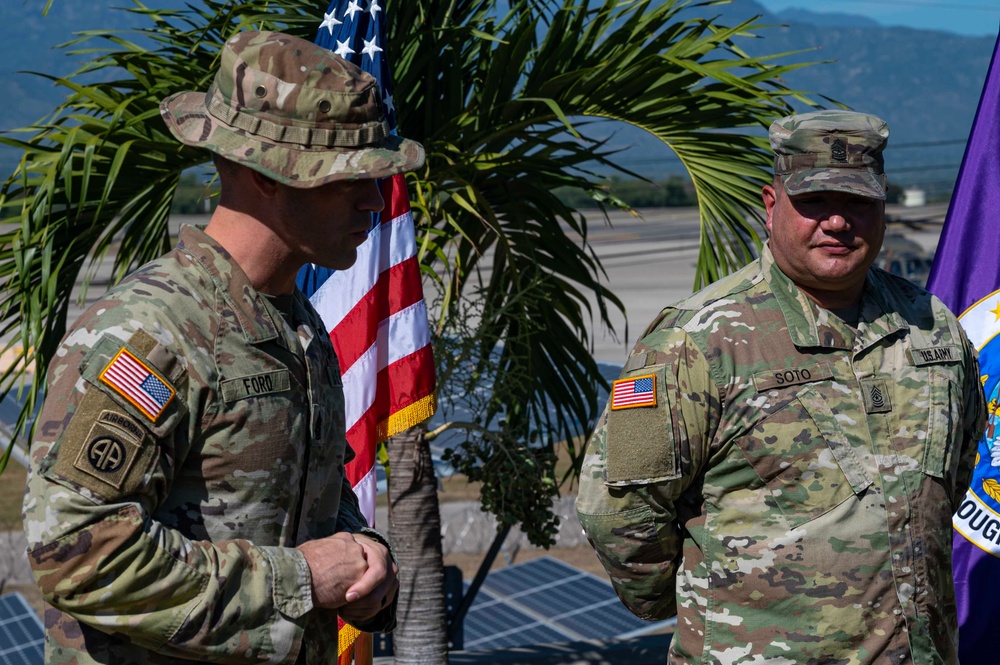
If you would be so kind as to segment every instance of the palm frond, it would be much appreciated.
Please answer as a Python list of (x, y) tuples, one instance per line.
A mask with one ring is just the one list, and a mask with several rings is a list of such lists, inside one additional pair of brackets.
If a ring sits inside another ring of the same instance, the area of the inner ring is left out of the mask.
[[(482, 306), (475, 330), (479, 369), (491, 371), (496, 398), (487, 405), (486, 420), (503, 411), (506, 434), (550, 449), (556, 440), (571, 442), (590, 433), (599, 411), (598, 394), (604, 382), (592, 357), (589, 329), (611, 326), (610, 310), (624, 306), (603, 284), (604, 271), (588, 239), (587, 219), (553, 194), (562, 187), (585, 192), (603, 206), (626, 207), (603, 191), (596, 172), (610, 170), (633, 176), (600, 129), (609, 120), (640, 127), (675, 152), (688, 171), (698, 195), (703, 235), (694, 287), (711, 281), (744, 263), (759, 245), (759, 188), (769, 180), (770, 158), (761, 128), (808, 95), (783, 87), (781, 77), (797, 65), (783, 65), (781, 56), (749, 57), (738, 44), (762, 28), (755, 20), (724, 27), (711, 14), (724, 0), (706, 2), (627, 0), (582, 3), (577, 0), (394, 0), (388, 11), (388, 57), (394, 68), (399, 133), (424, 143), (428, 157), (424, 170), (408, 176), (423, 276), (437, 284), (441, 294), (434, 332), (441, 340), (454, 332), (470, 298)], [(135, 0), (128, 10), (142, 16), (149, 27), (126, 33), (81, 32), (65, 49), (90, 55), (91, 63), (54, 82), (66, 91), (66, 101), (35, 125), (0, 137), (0, 141), (23, 151), (20, 165), (1, 187), (0, 327), (40, 379), (64, 333), (74, 284), (89, 282), (101, 257), (114, 253), (114, 279), (168, 249), (168, 210), (182, 171), (204, 164), (208, 154), (174, 142), (158, 115), (159, 100), (180, 90), (205, 89), (213, 78), (222, 42), (240, 28), (277, 29), (311, 39), (325, 7), (300, 0), (198, 0), (179, 10), (155, 10)], [(0, 378), (0, 391), (9, 391), (25, 377), (25, 363), (14, 363)], [(40, 380), (29, 388), (19, 429), (23, 429), (38, 400)], [(531, 473), (548, 474), (552, 468), (539, 463)], [(484, 491), (502, 504), (506, 495)], [(541, 540), (547, 528), (535, 523)]]

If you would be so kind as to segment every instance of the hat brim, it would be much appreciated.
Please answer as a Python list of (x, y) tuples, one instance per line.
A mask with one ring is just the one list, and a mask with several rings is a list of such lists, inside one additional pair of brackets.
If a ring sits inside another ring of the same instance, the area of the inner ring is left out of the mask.
[(425, 163), (424, 148), (417, 142), (394, 135), (389, 136), (377, 146), (361, 148), (311, 147), (260, 138), (247, 131), (227, 125), (207, 111), (205, 92), (180, 92), (161, 101), (161, 113), (169, 130), (182, 144), (203, 148), (262, 173), (280, 183), (299, 188), (316, 187), (332, 181), (381, 178), (418, 169)]
[(842, 192), (878, 200), (885, 200), (887, 187), (885, 176), (864, 168), (817, 168), (798, 171), (781, 176), (786, 191), (789, 196), (825, 191)]

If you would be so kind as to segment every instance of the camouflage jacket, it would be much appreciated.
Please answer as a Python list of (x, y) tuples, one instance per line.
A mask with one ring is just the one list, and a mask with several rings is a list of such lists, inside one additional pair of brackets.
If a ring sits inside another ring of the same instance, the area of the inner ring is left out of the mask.
[(736, 665), (746, 663), (928, 664), (957, 663), (956, 609), (951, 573), (951, 516), (969, 481), (985, 409), (975, 354), (954, 316), (934, 297), (906, 281), (873, 268), (866, 279), (857, 331), (810, 301), (777, 268), (767, 246), (758, 261), (662, 312), (643, 335), (624, 367), (622, 377), (586, 453), (577, 505), (579, 516), (622, 601), (644, 619), (679, 618), (668, 662)]
[[(291, 300), (290, 325), (269, 300), (257, 293), (229, 255), (203, 232), (184, 226), (176, 249), (132, 274), (83, 315), (61, 343), (47, 375), (47, 396), (30, 450), (31, 466), (23, 511), (31, 564), (45, 601), (47, 663), (167, 663), (182, 659), (228, 662), (303, 662), (334, 662), (337, 650), (337, 612), (313, 608), (309, 566), (294, 545), (341, 531), (367, 530), (342, 464), (353, 455), (345, 440), (344, 399), (338, 363), (321, 319), (300, 291)], [(389, 630), (395, 622), (393, 606), (360, 629)]]

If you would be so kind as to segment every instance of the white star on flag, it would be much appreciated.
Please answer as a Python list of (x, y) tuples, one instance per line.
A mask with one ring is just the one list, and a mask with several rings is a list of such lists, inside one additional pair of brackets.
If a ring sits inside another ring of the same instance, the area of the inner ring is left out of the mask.
[(353, 20), (354, 18), (354, 14), (358, 12), (363, 11), (359, 4), (357, 0), (352, 0), (345, 11), (345, 15), (346, 15)]
[(372, 40), (364, 40), (364, 48), (362, 49), (362, 53), (368, 55), (369, 57), (374, 58), (375, 54), (384, 50), (375, 44), (377, 38), (373, 36)]
[(343, 41), (337, 40), (337, 48), (333, 51), (341, 57), (346, 59), (350, 54), (354, 54), (356, 52), (349, 47), (349, 40), (345, 40)]
[(393, 96), (391, 94), (387, 93), (384, 100), (384, 103), (387, 109), (387, 114), (394, 112)]
[(334, 13), (333, 12), (329, 13), (324, 13), (324, 18), (319, 28), (321, 31), (324, 27), (328, 29), (330, 35), (333, 35), (333, 31), (335, 26), (343, 24), (342, 22), (334, 18)]
[(378, 3), (378, 0), (372, 0), (369, 10), (372, 16), (372, 19), (375, 20), (376, 18), (376, 13), (382, 10)]

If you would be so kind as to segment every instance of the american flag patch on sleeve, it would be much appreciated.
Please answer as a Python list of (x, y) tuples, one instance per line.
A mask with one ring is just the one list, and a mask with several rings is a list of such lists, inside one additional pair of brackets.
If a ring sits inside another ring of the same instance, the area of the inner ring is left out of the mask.
[(616, 380), (612, 386), (611, 409), (615, 410), (639, 407), (656, 406), (655, 375), (650, 374), (642, 376)]
[(174, 397), (175, 391), (168, 383), (134, 355), (125, 348), (122, 348), (100, 374), (100, 380), (125, 398), (154, 423), (164, 411)]

